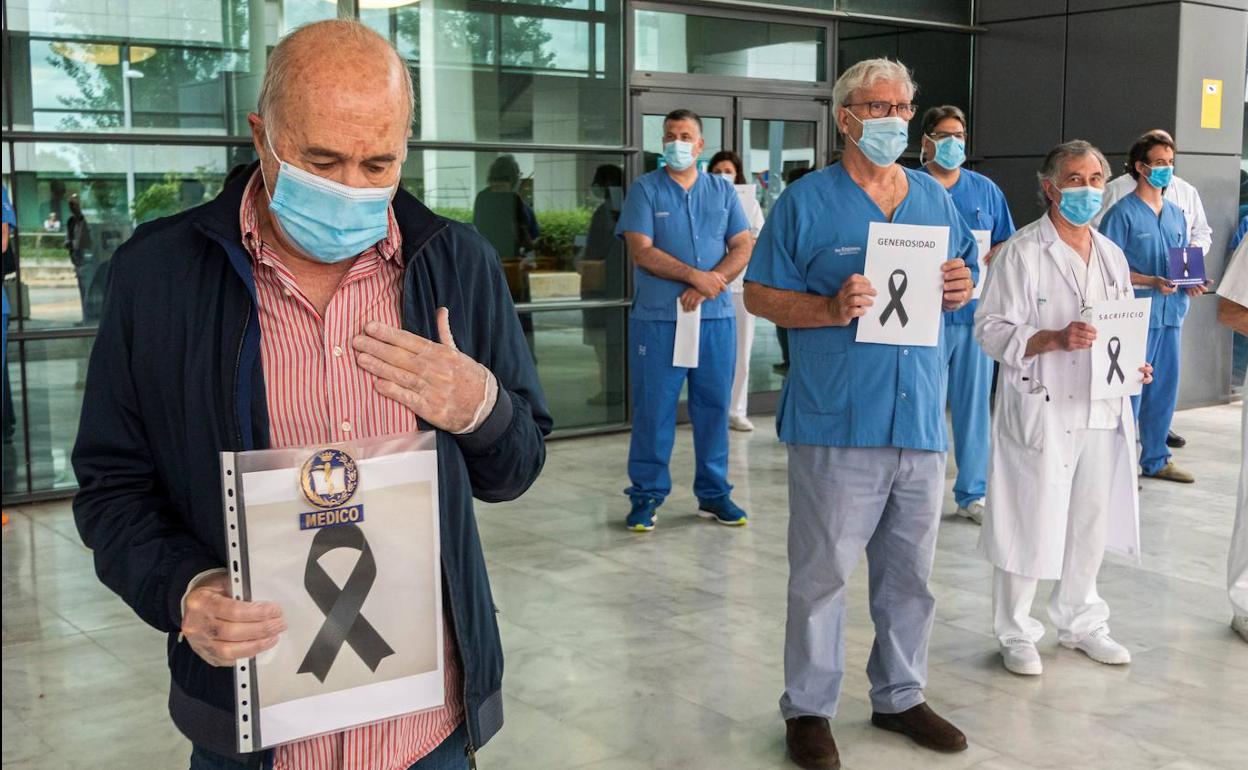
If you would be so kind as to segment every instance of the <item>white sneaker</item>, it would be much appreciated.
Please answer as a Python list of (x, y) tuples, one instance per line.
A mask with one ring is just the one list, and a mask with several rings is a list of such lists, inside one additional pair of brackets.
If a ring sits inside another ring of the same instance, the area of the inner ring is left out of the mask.
[(1232, 630), (1236, 633), (1246, 642), (1248, 642), (1248, 615), (1235, 615), (1232, 620), (1231, 625)]
[(1037, 676), (1043, 673), (1042, 661), (1034, 644), (1027, 640), (1011, 639), (1008, 643), (1001, 644), (1001, 652), (1004, 665), (1006, 669), (1015, 674), (1029, 676)]
[(956, 515), (970, 520), (977, 524), (982, 524), (984, 515), (985, 507), (983, 499), (972, 501), (968, 506), (959, 506), (957, 510)]
[(1121, 665), (1130, 663), (1131, 659), (1129, 651), (1123, 646), (1111, 638), (1106, 627), (1102, 627), (1080, 641), (1072, 643), (1060, 642), (1063, 646), (1083, 652), (1091, 659), (1104, 664), (1113, 665)]
[(753, 431), (755, 427), (749, 419), (743, 416), (733, 415), (729, 415), (729, 428), (736, 431), (747, 432)]

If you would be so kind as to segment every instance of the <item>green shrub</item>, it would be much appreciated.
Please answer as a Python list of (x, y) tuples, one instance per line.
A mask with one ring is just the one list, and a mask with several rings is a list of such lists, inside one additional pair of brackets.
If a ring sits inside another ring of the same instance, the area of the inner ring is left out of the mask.
[(581, 208), (540, 212), (536, 214), (541, 234), (536, 245), (537, 255), (554, 257), (565, 263), (561, 267), (568, 268), (576, 252), (575, 240), (577, 236), (587, 234), (594, 209)]
[(472, 224), (473, 220), (473, 212), (471, 208), (461, 207), (436, 207), (431, 210), (436, 214), (445, 218), (464, 223)]

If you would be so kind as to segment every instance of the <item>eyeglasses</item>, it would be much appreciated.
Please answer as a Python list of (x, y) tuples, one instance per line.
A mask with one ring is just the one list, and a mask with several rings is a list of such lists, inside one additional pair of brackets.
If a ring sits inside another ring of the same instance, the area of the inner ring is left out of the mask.
[(882, 118), (894, 113), (898, 116), (908, 120), (917, 113), (917, 105), (910, 103), (892, 103), (885, 101), (870, 101), (857, 103), (848, 103), (842, 106), (847, 108), (863, 106), (867, 107), (869, 116), (873, 118)]
[(1142, 160), (1138, 162), (1142, 162), (1145, 166), (1152, 168), (1174, 167), (1174, 163), (1173, 159), (1158, 159), (1158, 160), (1150, 162)]
[(954, 138), (964, 142), (967, 136), (965, 131), (957, 131), (953, 132), (933, 132), (927, 136), (934, 142), (937, 142), (949, 138)]

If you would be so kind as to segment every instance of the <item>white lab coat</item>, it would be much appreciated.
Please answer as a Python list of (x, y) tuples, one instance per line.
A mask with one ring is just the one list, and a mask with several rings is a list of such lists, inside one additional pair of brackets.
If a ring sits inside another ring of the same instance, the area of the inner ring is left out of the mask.
[[(739, 201), (748, 224), (750, 233), (753, 238), (757, 239), (764, 224), (764, 216), (757, 198), (755, 185), (734, 185)], [(733, 280), (729, 288), (733, 294), (743, 294), (745, 269)]]
[[(975, 318), (975, 334), (984, 351), (1001, 365), (991, 432), (992, 436), (985, 515), (979, 547), (997, 568), (1039, 580), (1061, 578), (1075, 449), (1072, 430), (1089, 427), (1091, 355), (1089, 350), (1025, 356), (1028, 339), (1041, 330), (1059, 330), (1080, 318), (1080, 298), (1068, 257), (1047, 214), (1020, 230), (1002, 246), (991, 262)], [(1109, 514), (1106, 550), (1139, 560), (1139, 532), (1135, 450), (1136, 434), (1130, 399), (1123, 397), (1119, 428), (1124, 449), (1106, 482), (1112, 486), (1114, 504)], [(1127, 260), (1119, 247), (1093, 229), (1093, 238), (1108, 279), (1107, 293), (1110, 299), (1133, 297)]]
[[(1163, 192), (1163, 198), (1177, 204), (1184, 214), (1189, 236), (1189, 245), (1199, 247), (1207, 254), (1212, 244), (1212, 233), (1198, 192), (1194, 186), (1175, 175), (1171, 183)], [(1113, 205), (1136, 190), (1137, 182), (1127, 172), (1112, 179), (1106, 184), (1101, 209), (1092, 222), (1092, 228), (1099, 228), (1100, 221)]]

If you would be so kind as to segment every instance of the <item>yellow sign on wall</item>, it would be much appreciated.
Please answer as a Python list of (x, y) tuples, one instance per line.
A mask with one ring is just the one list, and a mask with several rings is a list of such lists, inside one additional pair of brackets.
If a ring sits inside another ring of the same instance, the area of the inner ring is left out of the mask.
[(1202, 83), (1201, 113), (1200, 124), (1201, 128), (1210, 129), (1220, 129), (1221, 123), (1223, 81), (1218, 79), (1209, 79), (1205, 78)]

